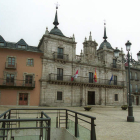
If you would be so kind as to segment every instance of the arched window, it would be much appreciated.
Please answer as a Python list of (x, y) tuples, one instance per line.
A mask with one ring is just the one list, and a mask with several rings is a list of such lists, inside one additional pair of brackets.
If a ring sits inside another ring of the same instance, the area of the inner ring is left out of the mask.
[(137, 80), (137, 73), (135, 73), (135, 80)]

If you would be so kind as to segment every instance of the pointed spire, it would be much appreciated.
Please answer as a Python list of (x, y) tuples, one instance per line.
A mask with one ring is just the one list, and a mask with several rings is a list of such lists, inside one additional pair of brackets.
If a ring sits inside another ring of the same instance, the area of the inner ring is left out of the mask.
[(89, 41), (92, 41), (91, 30), (90, 32)]
[(55, 26), (56, 29), (58, 24), (59, 25), (57, 13), (58, 6), (56, 6), (56, 11), (55, 18), (53, 23)]
[(106, 24), (104, 20), (104, 37), (103, 38), (106, 43), (107, 36), (106, 35)]
[(87, 39), (85, 36), (85, 41), (86, 43)]

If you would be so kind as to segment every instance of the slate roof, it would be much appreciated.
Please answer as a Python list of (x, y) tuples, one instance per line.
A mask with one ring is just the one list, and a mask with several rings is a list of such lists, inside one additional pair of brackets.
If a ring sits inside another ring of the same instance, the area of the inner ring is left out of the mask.
[[(5, 44), (3, 45), (5, 46), (0, 45), (0, 48), (14, 49), (17, 50), (27, 51), (34, 52), (43, 53), (39, 48), (34, 46), (30, 46), (22, 39), (20, 40), (16, 43), (12, 42), (8, 42), (4, 40), (2, 36), (0, 34), (0, 42)], [(26, 46), (25, 49), (18, 48), (18, 45), (22, 45)]]
[(114, 50), (113, 49), (110, 43), (108, 42), (106, 41), (108, 40), (104, 41), (103, 41), (100, 46), (99, 49), (100, 50), (104, 48), (104, 45), (106, 45), (106, 48), (110, 49)]

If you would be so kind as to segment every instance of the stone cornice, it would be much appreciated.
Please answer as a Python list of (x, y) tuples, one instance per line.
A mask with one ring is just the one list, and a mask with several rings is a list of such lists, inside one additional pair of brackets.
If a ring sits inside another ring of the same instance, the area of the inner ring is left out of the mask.
[(73, 44), (77, 44), (77, 42), (75, 42), (71, 39), (73, 38), (64, 37), (55, 35), (49, 35), (51, 34), (47, 35), (43, 35), (38, 45), (39, 48), (42, 43), (45, 37), (49, 38), (60, 41), (63, 41), (67, 43)]
[[(65, 61), (65, 63), (69, 63), (76, 64), (77, 65), (78, 64), (79, 65), (90, 66), (98, 68), (96, 67), (100, 68), (113, 70), (111, 69), (113, 68), (107, 67), (104, 65), (100, 66), (98, 65), (94, 65), (83, 63), (76, 62), (72, 61)], [(54, 61), (55, 60), (44, 56), (41, 56), (42, 59), (45, 59)], [(123, 70), (117, 69), (117, 71), (125, 71), (127, 70)], [(116, 71), (115, 69), (114, 71)]]

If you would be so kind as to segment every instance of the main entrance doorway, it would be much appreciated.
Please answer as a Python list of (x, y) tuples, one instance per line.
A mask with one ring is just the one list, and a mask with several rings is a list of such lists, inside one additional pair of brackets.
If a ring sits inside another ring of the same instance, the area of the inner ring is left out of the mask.
[(139, 105), (139, 96), (136, 96), (136, 105)]
[(19, 93), (19, 105), (28, 105), (28, 93)]
[(93, 91), (88, 91), (88, 105), (95, 105), (95, 92)]

